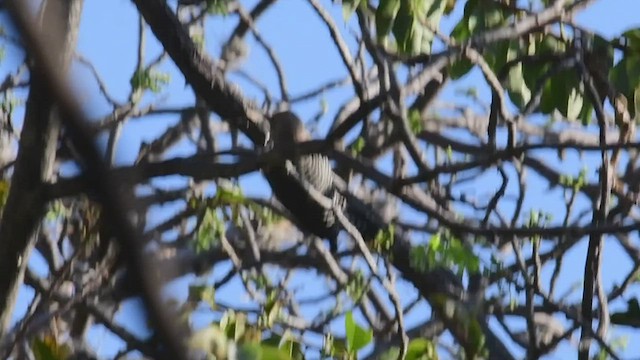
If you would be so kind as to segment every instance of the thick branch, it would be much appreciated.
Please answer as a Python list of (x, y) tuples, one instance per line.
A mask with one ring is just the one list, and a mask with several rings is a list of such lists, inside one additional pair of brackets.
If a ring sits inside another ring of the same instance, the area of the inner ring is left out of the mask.
[[(37, 65), (31, 69), (31, 85), (26, 107), (26, 111), (12, 183), (0, 227), (0, 238), (4, 242), (0, 248), (0, 310), (0, 338), (8, 328), (18, 290), (22, 282), (30, 253), (34, 245), (35, 239), (32, 235), (45, 209), (46, 202), (42, 190), (41, 183), (51, 176), (59, 129), (58, 121), (53, 118), (54, 103), (42, 69)], [(82, 6), (82, 0), (64, 2), (49, 0), (43, 10), (43, 28), (47, 29), (49, 37), (62, 47), (57, 57), (53, 60), (59, 68), (66, 69), (75, 47), (76, 37)]]
[(234, 125), (256, 144), (263, 145), (265, 138), (265, 134), (261, 125), (263, 118), (261, 112), (243, 98), (238, 89), (227, 83), (216, 70), (217, 68), (212, 61), (200, 52), (166, 2), (162, 0), (132, 0), (162, 45), (198, 96), (206, 101), (207, 105), (215, 112), (224, 118), (234, 122)]

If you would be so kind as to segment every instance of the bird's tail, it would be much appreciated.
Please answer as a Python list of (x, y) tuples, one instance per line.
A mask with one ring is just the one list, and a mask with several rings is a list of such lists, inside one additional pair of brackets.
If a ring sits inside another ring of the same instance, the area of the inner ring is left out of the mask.
[[(393, 243), (388, 254), (392, 264), (419, 288), (423, 294), (430, 294), (443, 293), (448, 295), (459, 296), (462, 286), (459, 278), (449, 269), (437, 266), (422, 268), (412, 263), (412, 247), (408, 238), (401, 233), (395, 232)], [(360, 233), (365, 241), (372, 244), (381, 231), (388, 229), (389, 225), (376, 210), (353, 195), (345, 194), (346, 200), (345, 216)]]

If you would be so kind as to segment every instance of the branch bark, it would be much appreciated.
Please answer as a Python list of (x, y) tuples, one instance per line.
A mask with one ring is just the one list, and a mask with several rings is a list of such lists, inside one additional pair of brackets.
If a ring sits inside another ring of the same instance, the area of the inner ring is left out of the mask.
[(209, 107), (223, 118), (233, 122), (235, 126), (247, 136), (256, 145), (264, 144), (266, 137), (262, 126), (263, 120), (263, 115), (254, 105), (244, 99), (237, 88), (226, 82), (212, 60), (200, 52), (176, 16), (164, 0), (132, 0), (135, 4), (154, 34), (177, 66), (198, 97), (204, 99)]
[[(10, 324), (17, 294), (23, 280), (30, 253), (35, 244), (34, 232), (45, 209), (46, 202), (42, 185), (52, 174), (60, 122), (55, 117), (55, 104), (38, 63), (31, 70), (31, 85), (26, 107), (26, 112), (15, 167), (15, 171), (0, 226), (0, 238), (4, 242), (0, 248), (0, 310), (0, 338), (5, 333)], [(55, 60), (60, 70), (66, 71), (75, 47), (83, 0), (62, 1), (58, 0), (49, 0), (44, 2), (42, 28), (46, 30), (49, 36), (61, 45), (60, 56)]]

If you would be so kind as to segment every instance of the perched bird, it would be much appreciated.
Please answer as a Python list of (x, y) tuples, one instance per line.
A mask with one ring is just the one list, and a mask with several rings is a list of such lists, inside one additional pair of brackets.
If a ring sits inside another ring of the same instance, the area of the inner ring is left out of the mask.
[[(311, 138), (298, 117), (290, 112), (281, 112), (270, 117), (270, 136), (272, 143), (273, 161), (267, 161), (263, 169), (264, 174), (278, 200), (289, 210), (298, 226), (304, 231), (329, 240), (333, 254), (337, 249), (337, 237), (342, 227), (337, 211), (338, 209), (359, 232), (365, 241), (371, 243), (381, 230), (386, 230), (387, 226), (382, 215), (374, 208), (349, 192), (333, 171), (330, 161), (325, 155), (317, 153), (302, 154), (298, 144)], [(434, 312), (454, 329), (458, 329), (454, 336), (466, 338), (468, 330), (459, 330), (458, 324), (467, 322), (470, 314), (476, 314), (477, 304), (473, 303), (469, 310), (465, 302), (456, 302), (452, 312), (451, 301), (444, 301), (441, 295), (458, 300), (465, 299), (464, 288), (459, 277), (447, 266), (427, 263), (416, 259), (416, 252), (409, 239), (399, 232), (394, 235), (390, 248), (383, 255), (402, 274), (402, 278), (410, 282), (431, 305)], [(493, 334), (486, 326), (481, 329), (490, 341)], [(318, 199), (317, 192), (330, 200), (322, 199), (322, 204)], [(469, 347), (464, 349), (471, 354), (477, 349)]]
[[(298, 117), (290, 111), (273, 114), (270, 120), (270, 138), (272, 142), (272, 151), (278, 161), (271, 162), (263, 168), (263, 173), (269, 183), (276, 198), (289, 210), (298, 226), (303, 230), (330, 241), (331, 250), (334, 254), (337, 249), (337, 236), (342, 228), (333, 208), (339, 208), (352, 225), (359, 231), (365, 241), (372, 241), (381, 230), (385, 229), (387, 225), (381, 215), (357, 197), (347, 192), (341, 194), (334, 184), (335, 174), (327, 157), (320, 153), (300, 154), (298, 144), (312, 138)], [(461, 282), (451, 270), (440, 267), (428, 269), (413, 266), (411, 259), (411, 242), (401, 237), (396, 237), (390, 255), (396, 268), (419, 289), (425, 298), (434, 293), (459, 294), (462, 288)], [(330, 199), (333, 206), (329, 207), (322, 205), (312, 196), (306, 187), (298, 178), (302, 179), (307, 185), (313, 187), (319, 193)], [(296, 169), (297, 175), (292, 174), (291, 167)], [(288, 161), (293, 166), (286, 166)]]
[(266, 167), (263, 171), (276, 197), (292, 214), (303, 229), (315, 235), (329, 240), (332, 253), (337, 251), (337, 237), (341, 227), (333, 208), (323, 207), (313, 198), (297, 178), (291, 175), (291, 171), (286, 168), (286, 161), (290, 161), (295, 168), (298, 176), (320, 193), (332, 201), (333, 206), (338, 206), (347, 218), (358, 230), (366, 240), (372, 240), (384, 226), (382, 218), (363, 202), (353, 196), (344, 196), (340, 194), (334, 185), (334, 173), (329, 160), (325, 155), (316, 153), (306, 154), (299, 153), (297, 144), (311, 139), (310, 135), (298, 117), (290, 111), (277, 113), (270, 118), (270, 137), (273, 145), (271, 150), (281, 162)]
[(320, 193), (335, 201), (340, 201), (339, 195), (333, 185), (333, 178), (334, 174), (328, 158), (321, 154), (311, 154), (305, 155), (299, 154), (296, 144), (310, 139), (310, 135), (296, 115), (290, 112), (282, 112), (274, 115), (270, 118), (270, 138), (272, 142), (271, 150), (276, 156), (279, 161), (263, 168), (263, 172), (277, 199), (289, 210), (303, 230), (330, 241), (332, 251), (337, 250), (337, 237), (339, 230), (336, 217), (331, 209), (327, 209), (321, 206), (313, 199), (300, 181), (291, 175), (286, 166), (286, 161), (290, 161), (295, 167), (300, 177), (306, 181)]

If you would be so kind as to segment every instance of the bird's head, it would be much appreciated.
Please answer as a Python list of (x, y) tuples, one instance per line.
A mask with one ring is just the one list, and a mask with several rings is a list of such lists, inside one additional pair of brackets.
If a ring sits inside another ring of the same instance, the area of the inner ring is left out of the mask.
[(296, 144), (307, 141), (311, 139), (310, 133), (305, 128), (301, 120), (293, 113), (289, 111), (284, 111), (272, 115), (269, 120), (270, 126), (270, 137), (272, 144), (272, 150), (278, 153), (286, 159), (293, 159), (296, 155)]

